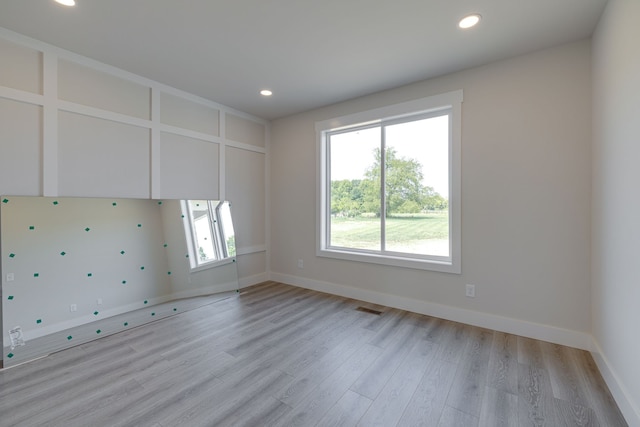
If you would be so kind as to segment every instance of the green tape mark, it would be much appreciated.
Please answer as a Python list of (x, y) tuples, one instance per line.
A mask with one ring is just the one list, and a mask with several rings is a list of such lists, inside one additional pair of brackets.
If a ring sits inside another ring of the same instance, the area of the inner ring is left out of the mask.
[(146, 267), (142, 266), (141, 265), (140, 270), (144, 270), (145, 268)]
[(87, 226), (84, 230), (87, 232), (91, 231), (90, 230), (89, 226), (88, 228)]
[(142, 224), (137, 224), (137, 227), (140, 228), (142, 227)]
[(6, 198), (1, 201), (6, 204), (7, 203), (9, 202), (9, 199), (6, 199)]
[(189, 254), (186, 254), (185, 257), (188, 258), (189, 258)]
[(117, 206), (117, 204), (118, 203), (114, 202), (113, 201), (112, 206)]
[(96, 333), (99, 334), (102, 332), (99, 328), (97, 331), (96, 329)]
[(14, 356), (14, 354), (12, 353), (8, 353), (7, 356), (9, 358), (13, 358)]
[(93, 314), (97, 316), (99, 313), (98, 311), (94, 311)]
[(177, 308), (173, 308), (173, 311), (176, 312), (177, 310)]
[(30, 227), (29, 225), (29, 230), (35, 230), (35, 226), (31, 225)]
[(199, 207), (200, 205), (201, 204), (197, 203), (196, 206)]
[(13, 300), (14, 298), (14, 296), (13, 295), (9, 295), (8, 298), (8, 300)]
[(9, 256), (10, 258), (14, 258), (15, 257), (15, 253), (10, 253)]
[(128, 322), (124, 322), (124, 326), (127, 327), (129, 325)]
[(65, 256), (67, 254), (65, 253), (67, 252), (64, 251), (60, 252), (61, 257), (62, 256)]
[(128, 281), (124, 280), (123, 279), (122, 284), (126, 284), (127, 282)]
[(162, 246), (166, 248), (167, 246), (168, 248), (168, 243), (167, 245), (166, 243)]
[(185, 216), (184, 215), (180, 215), (182, 216), (180, 217), (184, 219)]
[(162, 201), (158, 201), (158, 205), (162, 205), (163, 202)]
[(155, 316), (155, 314), (157, 313), (153, 312), (152, 311), (151, 316)]
[(125, 253), (124, 249), (123, 251), (122, 249), (120, 252), (121, 255), (124, 255)]
[(34, 277), (37, 278), (39, 277), (39, 273), (34, 273)]
[(41, 324), (42, 323), (42, 319), (37, 319), (36, 322), (36, 324)]
[(167, 274), (170, 275), (173, 273), (170, 271), (168, 271)]
[(70, 335), (68, 337), (67, 335), (67, 340), (72, 340), (73, 337)]
[(148, 304), (148, 300), (144, 300), (144, 304)]
[(92, 273), (88, 273), (87, 276), (88, 277), (92, 277)]
[(54, 201), (51, 203), (55, 206), (56, 206), (60, 203), (57, 201), (58, 200)]
[(236, 261), (237, 260), (233, 259), (232, 262), (235, 263)]

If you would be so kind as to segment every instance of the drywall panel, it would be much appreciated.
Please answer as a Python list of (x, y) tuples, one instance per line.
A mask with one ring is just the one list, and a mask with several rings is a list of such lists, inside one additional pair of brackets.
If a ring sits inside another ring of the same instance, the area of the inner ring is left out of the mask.
[(59, 195), (70, 196), (150, 198), (150, 130), (142, 128), (67, 112), (59, 112), (59, 139), (58, 143), (59, 177)]
[(231, 147), (226, 148), (226, 182), (227, 198), (230, 202), (236, 230), (236, 241), (238, 249), (265, 244), (265, 187), (264, 183), (265, 177), (265, 154)]
[(165, 132), (161, 132), (160, 143), (160, 190), (161, 198), (192, 199), (210, 199), (217, 200), (219, 196), (219, 144)]
[(42, 157), (41, 143), (42, 135), (42, 107), (11, 100), (0, 98), (0, 195), (14, 194), (31, 195), (40, 195), (42, 191), (42, 177), (41, 173)]
[(160, 113), (162, 123), (204, 133), (215, 136), (219, 136), (219, 110), (179, 97), (161, 92)]
[(637, 339), (637, 326), (640, 322), (638, 303), (640, 299), (638, 248), (640, 244), (640, 232), (638, 186), (640, 175), (638, 164), (640, 157), (640, 122), (637, 115), (640, 110), (640, 60), (637, 43), (640, 38), (640, 30), (636, 18), (640, 13), (640, 2), (629, 0), (611, 0), (607, 6), (593, 38), (593, 84), (594, 114), (593, 118), (592, 231), (592, 285), (593, 333), (601, 354), (597, 360), (605, 378), (629, 424), (640, 425), (640, 371), (637, 364), (640, 359), (640, 346)]
[(60, 99), (144, 119), (150, 119), (150, 88), (68, 61), (60, 59), (58, 66), (58, 93)]
[[(315, 283), (327, 283), (347, 287), (363, 295), (381, 295), (434, 304), (526, 322), (584, 334), (590, 332), (590, 228), (591, 108), (590, 41), (585, 40), (459, 72), (274, 121), (271, 128), (270, 171), (271, 271)], [(462, 111), (462, 274), (449, 274), (316, 257), (317, 140), (314, 128), (316, 122), (459, 89), (465, 90)], [(476, 298), (465, 298), (465, 284), (476, 284)], [(304, 269), (297, 268), (297, 259), (303, 259)], [(501, 327), (508, 330), (510, 322), (506, 319)]]
[(42, 54), (41, 52), (0, 39), (0, 57), (3, 59), (0, 62), (0, 85), (33, 93), (42, 94)]
[(261, 147), (265, 147), (265, 125), (261, 123), (250, 120), (228, 113), (225, 115), (226, 125), (226, 133), (225, 137), (231, 140)]
[(7, 196), (2, 204), (2, 270), (13, 274), (14, 281), (3, 281), (3, 310), (5, 325), (20, 326), (28, 339), (102, 319), (112, 314), (143, 307), (146, 301), (155, 301), (158, 297), (170, 294), (168, 268), (160, 204), (152, 200), (20, 197)]
[[(238, 267), (238, 276), (241, 283), (247, 282), (252, 284), (259, 283), (266, 270), (266, 252), (256, 252), (239, 256), (237, 261)], [(252, 280), (252, 278), (259, 278), (256, 280)]]

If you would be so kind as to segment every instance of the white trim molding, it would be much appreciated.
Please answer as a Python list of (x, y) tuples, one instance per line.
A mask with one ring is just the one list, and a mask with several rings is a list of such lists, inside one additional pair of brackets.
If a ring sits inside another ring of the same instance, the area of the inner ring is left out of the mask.
[(592, 351), (592, 336), (588, 333), (577, 331), (481, 312), (475, 311), (419, 300), (368, 290), (284, 274), (271, 272), (270, 280), (317, 291), (345, 297), (449, 320), (480, 327), (563, 345), (589, 351)]

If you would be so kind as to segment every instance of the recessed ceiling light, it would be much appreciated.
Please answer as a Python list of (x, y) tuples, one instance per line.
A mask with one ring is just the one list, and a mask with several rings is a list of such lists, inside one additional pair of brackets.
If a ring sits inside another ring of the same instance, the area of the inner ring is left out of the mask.
[(260, 91), (260, 94), (263, 96), (270, 96), (274, 93), (272, 91), (267, 89), (264, 89)]
[(479, 14), (470, 14), (461, 19), (458, 24), (459, 28), (463, 29), (467, 29), (473, 27), (478, 24), (481, 19), (481, 15)]
[(76, 3), (75, 0), (55, 0), (56, 2), (65, 6), (75, 6)]

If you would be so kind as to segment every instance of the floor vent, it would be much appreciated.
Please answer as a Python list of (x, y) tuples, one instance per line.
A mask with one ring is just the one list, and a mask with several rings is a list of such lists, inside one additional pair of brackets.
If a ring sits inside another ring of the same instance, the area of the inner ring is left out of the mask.
[(382, 311), (375, 310), (373, 309), (360, 306), (356, 308), (357, 311), (361, 311), (367, 313), (378, 315), (382, 315)]

